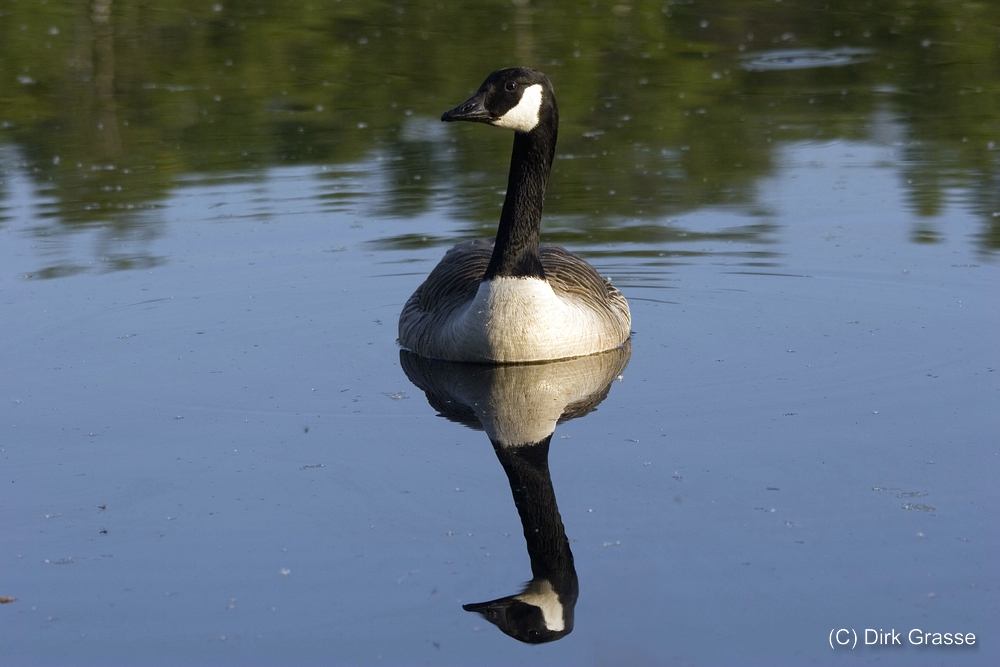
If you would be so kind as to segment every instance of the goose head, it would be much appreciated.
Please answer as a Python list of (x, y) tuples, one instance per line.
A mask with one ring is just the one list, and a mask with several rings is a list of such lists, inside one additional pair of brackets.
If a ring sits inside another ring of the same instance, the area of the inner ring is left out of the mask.
[(461, 104), (443, 114), (441, 120), (446, 122), (461, 121), (480, 122), (522, 133), (529, 133), (541, 126), (549, 126), (558, 120), (557, 108), (551, 83), (543, 73), (523, 66), (498, 70), (489, 75), (474, 95)]
[(568, 592), (557, 592), (549, 579), (532, 579), (522, 593), (486, 602), (462, 605), (465, 611), (475, 612), (498, 627), (505, 634), (525, 643), (536, 644), (551, 642), (562, 638), (572, 632), (574, 623), (574, 610), (577, 599), (577, 583), (574, 571)]

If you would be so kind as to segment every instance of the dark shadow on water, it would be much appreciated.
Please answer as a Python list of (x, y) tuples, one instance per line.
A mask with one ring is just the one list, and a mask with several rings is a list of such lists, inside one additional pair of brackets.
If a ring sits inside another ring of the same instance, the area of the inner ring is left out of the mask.
[(548, 465), (549, 445), (557, 424), (589, 414), (606, 398), (611, 386), (627, 366), (631, 353), (630, 341), (620, 348), (588, 357), (539, 364), (494, 366), (429, 360), (404, 350), (400, 352), (401, 366), (410, 380), (424, 392), (430, 405), (445, 418), (477, 430), (485, 431), (507, 476), (522, 525), (533, 577), (520, 592), (488, 601), (463, 605), (464, 610), (478, 613), (508, 635), (528, 644), (556, 641), (572, 632), (579, 589), (573, 558), (558, 508)]

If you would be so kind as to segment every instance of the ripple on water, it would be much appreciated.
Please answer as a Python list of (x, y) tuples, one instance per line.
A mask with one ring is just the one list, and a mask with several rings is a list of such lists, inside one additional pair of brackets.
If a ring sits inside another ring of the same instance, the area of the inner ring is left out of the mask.
[(837, 67), (858, 64), (870, 60), (873, 55), (873, 49), (854, 47), (844, 47), (833, 49), (783, 49), (749, 53), (742, 56), (742, 68), (749, 71), (798, 70), (824, 67)]

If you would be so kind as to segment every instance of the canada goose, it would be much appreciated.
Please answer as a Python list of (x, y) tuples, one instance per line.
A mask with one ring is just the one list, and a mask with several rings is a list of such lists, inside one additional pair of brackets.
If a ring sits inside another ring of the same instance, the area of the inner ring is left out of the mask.
[(543, 73), (519, 66), (492, 72), (473, 96), (441, 117), (443, 121), (474, 121), (514, 130), (515, 134), (506, 195), (495, 240), (460, 242), (449, 251), (405, 304), (399, 320), (399, 343), (420, 356), (463, 362), (530, 362), (583, 356), (618, 347), (629, 338), (631, 321), (628, 304), (620, 292), (583, 260), (557, 245), (539, 244), (541, 214), (557, 138), (558, 112), (552, 85)]

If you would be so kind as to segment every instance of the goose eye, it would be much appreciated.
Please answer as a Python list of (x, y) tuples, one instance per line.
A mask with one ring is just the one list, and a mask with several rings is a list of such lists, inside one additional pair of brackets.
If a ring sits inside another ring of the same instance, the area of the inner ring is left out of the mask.
[(517, 82), (515, 81), (508, 81), (505, 85), (505, 90), (511, 92), (517, 89)]

